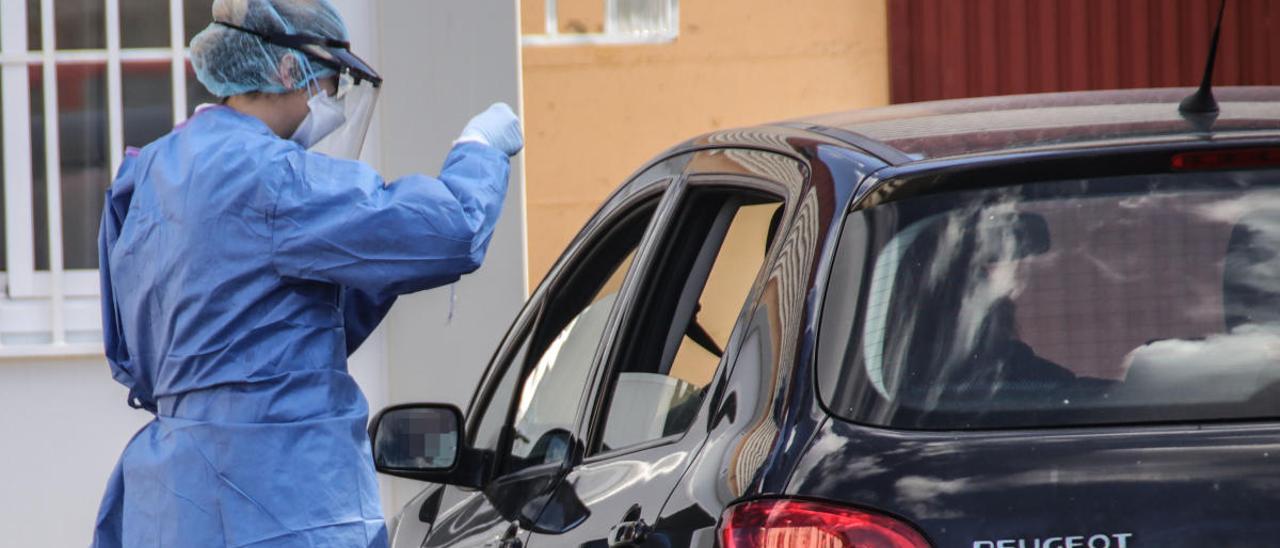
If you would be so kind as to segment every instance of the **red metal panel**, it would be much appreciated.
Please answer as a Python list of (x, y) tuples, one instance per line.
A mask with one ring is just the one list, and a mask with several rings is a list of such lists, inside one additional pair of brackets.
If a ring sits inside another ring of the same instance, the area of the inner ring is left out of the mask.
[[(1242, 68), (1242, 83), (1248, 85), (1258, 84), (1265, 82), (1268, 71), (1268, 65), (1270, 46), (1267, 33), (1262, 31), (1258, 24), (1252, 24), (1245, 27), (1248, 31), (1243, 33), (1241, 62)], [(1243, 19), (1245, 23), (1267, 20), (1269, 0), (1245, 0), (1240, 3), (1244, 15)]]
[(941, 49), (938, 45), (940, 41), (939, 0), (916, 0), (919, 6), (919, 28), (917, 35), (921, 38), (918, 65), (920, 71), (913, 80), (916, 93), (928, 95), (941, 95), (943, 91), (940, 53)]
[[(914, 48), (911, 40), (915, 33), (911, 11), (912, 3), (905, 0), (889, 0), (888, 5), (888, 18), (890, 22), (889, 43), (890, 51), (895, 53), (905, 55), (904, 59), (892, 59), (891, 64), (906, 64), (914, 66), (916, 62), (913, 53), (918, 47)], [(915, 71), (909, 70), (896, 70), (890, 69), (890, 76), (891, 100), (898, 103), (901, 97), (910, 97), (915, 94), (914, 79)]]
[[(888, 0), (889, 10), (892, 101), (899, 102), (1045, 91), (1198, 85), (1220, 0)], [(1221, 85), (1280, 85), (1280, 0), (1229, 0), (1214, 83)]]
[(1006, 52), (1007, 58), (1002, 62), (987, 63), (995, 67), (1000, 76), (996, 87), (997, 93), (1002, 92), (1015, 94), (1028, 92), (1030, 88), (1030, 68), (1029, 43), (1027, 31), (1028, 19), (1027, 0), (1008, 0), (1003, 6), (1005, 19), (1003, 25), (997, 22), (993, 35), (997, 37), (1000, 45), (995, 59), (999, 59), (999, 52)]
[(977, 92), (986, 95), (990, 95), (999, 93), (998, 76), (998, 63), (987, 61), (999, 58), (999, 50), (997, 44), (998, 31), (997, 27), (998, 21), (995, 0), (976, 0), (976, 13), (971, 17), (972, 25), (976, 32), (972, 33), (976, 42), (977, 55), (974, 59), (975, 71), (974, 85)]
[(1091, 82), (1091, 86), (1103, 89), (1114, 89), (1120, 87), (1119, 55), (1105, 55), (1105, 52), (1128, 51), (1128, 48), (1121, 48), (1120, 41), (1118, 20), (1120, 13), (1120, 3), (1112, 0), (1094, 0), (1091, 8), (1097, 12), (1097, 24), (1091, 26), (1098, 29), (1098, 35), (1095, 43), (1097, 48), (1090, 51), (1090, 59), (1099, 61), (1094, 64), (1100, 74), (1098, 79)]
[(1158, 69), (1158, 78), (1153, 81), (1153, 85), (1161, 87), (1174, 86), (1180, 79), (1179, 71), (1178, 40), (1178, 11), (1171, 9), (1157, 9), (1152, 11), (1155, 16), (1153, 23), (1153, 30), (1158, 37), (1153, 50), (1152, 62)]
[[(1057, 56), (1058, 27), (1056, 13), (1056, 7), (1046, 2), (1036, 2), (1034, 19), (1026, 30), (1037, 38), (1034, 45), (1036, 73), (1032, 90), (1038, 92), (1055, 90), (1059, 89), (1059, 74)], [(953, 93), (967, 93), (961, 90), (949, 90)], [(952, 95), (952, 97), (962, 97), (966, 95)]]
[(953, 0), (944, 0), (941, 4), (941, 32), (938, 46), (941, 52), (941, 89), (971, 89), (967, 76), (967, 59), (977, 53), (969, 48), (967, 39), (972, 33), (972, 29), (965, 23), (965, 16), (972, 12), (973, 6), (967, 2), (957, 2)]
[[(1129, 51), (1129, 55), (1117, 55), (1122, 70), (1120, 87), (1139, 87), (1146, 83), (1153, 82), (1152, 59), (1150, 37), (1150, 21), (1146, 14), (1149, 12), (1148, 0), (1131, 0), (1126, 3), (1128, 10), (1117, 15), (1131, 25), (1124, 29), (1122, 47)], [(1118, 23), (1117, 28), (1124, 28)]]
[(1182, 9), (1178, 16), (1180, 30), (1184, 39), (1179, 42), (1179, 82), (1198, 83), (1203, 73), (1203, 68), (1208, 52), (1210, 19), (1206, 20), (1206, 2), (1202, 0), (1180, 0)]
[(1274, 2), (1267, 3), (1267, 22), (1266, 33), (1269, 43), (1266, 50), (1268, 57), (1267, 61), (1268, 67), (1267, 71), (1263, 78), (1266, 79), (1276, 78), (1280, 73), (1280, 32), (1275, 32), (1280, 25), (1280, 5)]
[[(1220, 38), (1219, 52), (1215, 76), (1221, 77), (1225, 81), (1240, 82), (1241, 78), (1240, 64), (1241, 58), (1240, 44), (1243, 32), (1223, 33)], [(1223, 29), (1241, 29), (1240, 13), (1244, 5), (1237, 0), (1233, 9), (1226, 10), (1223, 15)]]
[(1089, 26), (1087, 4), (1084, 0), (1061, 0), (1058, 4), (1058, 16), (1061, 21), (1061, 31), (1059, 47), (1066, 53), (1064, 79), (1064, 90), (1080, 90), (1089, 89), (1089, 77), (1090, 59), (1088, 59), (1088, 45), (1093, 41), (1088, 34)]

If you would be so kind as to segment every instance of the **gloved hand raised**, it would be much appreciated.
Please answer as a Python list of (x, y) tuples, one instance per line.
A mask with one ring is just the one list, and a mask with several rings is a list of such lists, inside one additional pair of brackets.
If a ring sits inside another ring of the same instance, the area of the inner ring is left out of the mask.
[(520, 121), (508, 105), (500, 102), (492, 105), (487, 109), (471, 119), (464, 129), (458, 141), (478, 141), (492, 146), (501, 150), (510, 156), (519, 152), (523, 147), (523, 137)]

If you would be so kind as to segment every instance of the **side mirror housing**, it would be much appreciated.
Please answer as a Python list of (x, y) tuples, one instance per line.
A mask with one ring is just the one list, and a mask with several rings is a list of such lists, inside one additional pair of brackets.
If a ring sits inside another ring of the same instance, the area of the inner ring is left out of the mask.
[(379, 412), (370, 423), (369, 431), (375, 466), (378, 472), (394, 476), (436, 483), (473, 488), (480, 488), (487, 465), (485, 455), (466, 446), (463, 415), (457, 407), (445, 404), (407, 404), (388, 407)]

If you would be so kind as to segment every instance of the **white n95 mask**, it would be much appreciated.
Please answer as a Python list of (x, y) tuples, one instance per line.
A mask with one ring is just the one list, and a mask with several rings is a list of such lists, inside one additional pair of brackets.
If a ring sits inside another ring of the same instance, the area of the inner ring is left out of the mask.
[(291, 140), (308, 149), (341, 127), (347, 121), (343, 101), (322, 91), (312, 96), (308, 101), (309, 113), (291, 136)]

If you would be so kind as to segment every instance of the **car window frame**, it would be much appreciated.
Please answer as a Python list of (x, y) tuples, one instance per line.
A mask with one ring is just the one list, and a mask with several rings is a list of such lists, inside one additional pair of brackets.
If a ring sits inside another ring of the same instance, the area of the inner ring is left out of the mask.
[[(511, 447), (516, 403), (522, 395), (522, 381), (535, 363), (526, 350), (545, 314), (547, 302), (575, 271), (573, 267), (587, 260), (585, 256), (618, 226), (610, 221), (632, 214), (638, 209), (650, 206), (655, 208), (648, 225), (634, 251), (635, 255), (608, 316), (602, 339), (610, 339), (616, 330), (620, 305), (625, 302), (634, 285), (633, 279), (646, 256), (645, 250), (652, 247), (652, 238), (665, 207), (669, 208), (672, 190), (680, 185), (684, 177), (677, 171), (660, 175), (644, 182), (642, 187), (619, 201), (616, 206), (604, 208), (596, 214), (553, 266), (548, 275), (538, 286), (496, 352), (468, 408), (468, 443), (474, 440), (474, 433), (488, 408), (498, 403), (492, 400), (508, 371), (524, 355), (517, 386), (506, 403), (507, 408), (499, 440), (485, 473), (484, 484), (488, 485), (546, 473), (551, 468), (569, 468), (580, 458), (581, 430), (577, 426), (572, 433), (579, 442), (575, 446), (575, 452), (563, 463), (551, 463), (534, 466), (508, 473), (502, 473)], [(586, 382), (578, 403), (574, 424), (580, 425), (586, 394), (591, 390), (591, 382)], [(601, 357), (602, 345), (597, 347), (589, 369), (594, 372)]]
[[(602, 246), (609, 244), (611, 239), (618, 237), (618, 231), (639, 220), (635, 217), (652, 206), (653, 212), (647, 213), (648, 220), (635, 247), (619, 259), (615, 267), (623, 265), (629, 255), (631, 259), (613, 303), (609, 307), (595, 347), (586, 368), (588, 376), (601, 357), (601, 347), (616, 331), (619, 304), (628, 297), (627, 281), (634, 276), (640, 253), (645, 244), (646, 236), (652, 228), (663, 196), (655, 196), (648, 199), (643, 199), (610, 215), (612, 223), (602, 229), (594, 240), (584, 245), (578, 261), (568, 264), (546, 296), (544, 302), (571, 298), (584, 298), (587, 306), (608, 280), (601, 280), (601, 285), (586, 292), (580, 287), (569, 287), (583, 275), (596, 279), (590, 270), (599, 265), (590, 264), (601, 259), (592, 255)], [(555, 339), (564, 333), (565, 329), (585, 312), (586, 306), (579, 310), (564, 324), (553, 332), (544, 331), (551, 328), (546, 322), (549, 305), (543, 304), (529, 334), (533, 339), (544, 338), (547, 346), (536, 348), (527, 346), (517, 385), (519, 389), (513, 391), (495, 462), (495, 472), (498, 476), (517, 475), (525, 469), (545, 469), (550, 463), (539, 464), (516, 470), (505, 470), (513, 450), (517, 404), (524, 395), (525, 383), (532, 372), (539, 364)], [(572, 438), (571, 452), (576, 451), (582, 442), (577, 426), (579, 409), (575, 409), (570, 434)], [(584, 382), (582, 390), (578, 395), (579, 403), (589, 389), (589, 383)], [(616, 274), (617, 270), (610, 270), (609, 278)], [(564, 461), (573, 460), (572, 453)]]
[[(674, 211), (679, 211), (693, 193), (721, 190), (769, 196), (780, 200), (783, 211), (773, 241), (758, 269), (729, 336), (725, 342), (724, 353), (711, 377), (708, 387), (714, 386), (731, 371), (737, 352), (736, 345), (751, 311), (756, 308), (770, 266), (774, 263), (781, 242), (795, 213), (797, 194), (787, 192), (787, 184), (756, 175), (717, 173), (689, 173), (674, 187), (668, 190)], [(616, 458), (663, 446), (680, 444), (696, 428), (692, 426), (679, 433), (604, 451), (592, 452), (602, 441), (613, 377), (619, 362), (614, 349), (605, 359), (597, 359), (593, 373), (590, 397), (584, 400), (591, 408), (584, 411), (579, 427), (585, 446), (580, 463), (589, 464)], [(656, 241), (650, 251), (650, 260), (657, 251), (657, 247), (667, 240), (667, 232), (671, 229), (672, 221), (669, 217), (655, 236)], [(652, 280), (647, 276), (636, 282), (642, 286), (636, 289), (639, 299)], [(709, 391), (700, 404), (700, 409), (714, 398)], [(627, 326), (619, 325), (616, 329), (621, 330)], [(714, 257), (709, 264), (714, 268)]]

